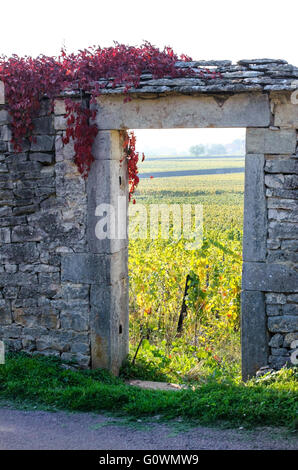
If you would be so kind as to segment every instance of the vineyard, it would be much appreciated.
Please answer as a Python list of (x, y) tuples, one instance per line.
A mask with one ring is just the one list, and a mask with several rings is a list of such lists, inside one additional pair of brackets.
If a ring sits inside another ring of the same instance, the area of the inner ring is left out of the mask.
[[(204, 237), (201, 249), (185, 250), (186, 239), (161, 239), (130, 239), (129, 252), (130, 297), (130, 358), (129, 373), (139, 377), (163, 380), (179, 381), (200, 380), (207, 374), (227, 374), (235, 377), (240, 374), (240, 303), (243, 197), (244, 173), (195, 176), (171, 178), (141, 179), (136, 196), (137, 202), (145, 204), (202, 204), (204, 213)], [(183, 323), (181, 327), (181, 310), (184, 311)]]

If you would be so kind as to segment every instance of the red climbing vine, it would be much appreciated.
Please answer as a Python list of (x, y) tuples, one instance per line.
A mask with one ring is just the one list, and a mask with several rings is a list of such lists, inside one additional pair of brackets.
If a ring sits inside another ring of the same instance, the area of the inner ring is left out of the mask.
[[(136, 150), (136, 139), (135, 135), (133, 131), (128, 132), (124, 130), (123, 135), (123, 147), (125, 156), (126, 156), (128, 168), (129, 194), (129, 201), (131, 201), (131, 197), (135, 191), (136, 188), (139, 182), (138, 172), (138, 168), (139, 154)], [(145, 157), (144, 153), (142, 153), (142, 161), (144, 161)], [(133, 199), (133, 203), (135, 203), (135, 199)]]
[[(104, 88), (122, 85), (126, 97), (124, 101), (130, 100), (129, 91), (132, 87), (138, 87), (143, 73), (150, 73), (153, 78), (191, 76), (203, 74), (212, 78), (218, 75), (206, 70), (196, 72), (191, 68), (176, 68), (175, 64), (177, 60), (188, 61), (192, 59), (184, 55), (178, 57), (169, 46), (161, 51), (147, 41), (139, 47), (128, 46), (116, 43), (113, 47), (104, 48), (96, 47), (90, 48), (80, 51), (76, 54), (68, 54), (64, 51), (57, 57), (49, 57), (42, 55), (36, 58), (12, 56), (0, 58), (0, 80), (4, 82), (6, 99), (11, 117), (12, 140), (16, 151), (20, 151), (25, 138), (32, 142), (33, 120), (39, 114), (42, 98), (50, 98), (53, 107), (54, 99), (66, 90), (70, 93), (75, 91), (81, 93), (81, 101), (75, 101), (70, 98), (66, 100), (67, 121), (68, 127), (64, 139), (64, 143), (68, 143), (70, 139), (74, 139), (75, 157), (75, 163), (83, 177), (87, 176), (94, 158), (92, 154), (92, 145), (98, 130), (93, 122), (96, 112), (89, 108), (89, 103), (93, 104)], [(139, 180), (137, 167), (138, 159), (138, 154), (135, 150), (135, 137), (132, 132), (124, 137), (124, 151), (127, 158), (129, 175), (130, 195), (134, 192)]]

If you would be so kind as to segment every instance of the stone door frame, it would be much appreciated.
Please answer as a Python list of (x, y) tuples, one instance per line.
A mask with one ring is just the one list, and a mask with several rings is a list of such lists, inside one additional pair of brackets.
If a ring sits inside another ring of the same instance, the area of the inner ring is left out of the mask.
[[(222, 96), (168, 96), (155, 99), (136, 98), (123, 106), (123, 97), (100, 97), (96, 122), (99, 129), (95, 154), (96, 160), (91, 169), (88, 184), (88, 213), (89, 245), (95, 255), (106, 253), (109, 258), (109, 270), (112, 274), (105, 287), (92, 288), (100, 291), (91, 296), (91, 313), (92, 363), (93, 367), (103, 366), (116, 371), (128, 351), (128, 292), (127, 255), (128, 239), (99, 241), (94, 238), (94, 228), (96, 224), (95, 207), (102, 199), (102, 190), (104, 186), (105, 201), (115, 205), (119, 195), (127, 195), (128, 185), (124, 167), (118, 164), (121, 157), (121, 129), (204, 128), (208, 127), (217, 128), (246, 127), (246, 142), (244, 216), (243, 264), (241, 333), (242, 337), (242, 370), (244, 379), (255, 374), (257, 369), (268, 362), (268, 334), (267, 330), (264, 293), (261, 283), (251, 282), (254, 271), (260, 272), (265, 269), (267, 230), (267, 214), (264, 175), (265, 153), (280, 153), (281, 134), (270, 129), (271, 115), (268, 95), (261, 93), (242, 93)], [(98, 312), (97, 302), (93, 298), (99, 299), (107, 294), (107, 300), (105, 306), (105, 322)], [(284, 131), (282, 142), (289, 147), (288, 151), (292, 151), (291, 137), (285, 133), (295, 131)], [(96, 187), (101, 188), (96, 195)], [(119, 327), (122, 332), (119, 339)]]

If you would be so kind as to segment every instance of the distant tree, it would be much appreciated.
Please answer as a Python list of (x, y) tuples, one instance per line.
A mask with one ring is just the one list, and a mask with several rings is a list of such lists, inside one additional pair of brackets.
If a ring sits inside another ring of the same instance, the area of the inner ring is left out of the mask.
[(209, 146), (208, 147), (208, 154), (211, 155), (225, 155), (226, 153), (226, 149), (224, 145), (220, 144), (213, 144)]
[(197, 145), (190, 147), (189, 152), (190, 150), (190, 153), (196, 156), (199, 156), (205, 153), (205, 147), (203, 145), (199, 144), (200, 145)]

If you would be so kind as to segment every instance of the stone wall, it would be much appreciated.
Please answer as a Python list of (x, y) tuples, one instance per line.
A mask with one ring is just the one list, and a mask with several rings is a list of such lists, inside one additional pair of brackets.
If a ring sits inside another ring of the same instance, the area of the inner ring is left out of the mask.
[(107, 88), (98, 103), (97, 125), (99, 130), (93, 149), (95, 159), (87, 181), (81, 178), (73, 162), (74, 150), (72, 144), (63, 145), (62, 138), (66, 128), (64, 97), (58, 96), (52, 113), (47, 99), (42, 99), (40, 115), (35, 119), (33, 142), (25, 141), (21, 152), (15, 152), (11, 143), (10, 120), (5, 104), (4, 88), (0, 83), (0, 336), (11, 349), (56, 356), (66, 360), (75, 360), (80, 367), (106, 367), (116, 374), (128, 350), (128, 310), (127, 235), (120, 222), (121, 236), (113, 240), (99, 240), (94, 234), (98, 220), (97, 205), (110, 202), (117, 210), (121, 198), (126, 218), (128, 185), (126, 164), (122, 161), (121, 128), (208, 127), (247, 127), (247, 141), (244, 222), (242, 306), (242, 362), (244, 378), (253, 375), (257, 369), (268, 364), (275, 369), (289, 361), (292, 341), (298, 338), (298, 181), (298, 152), (297, 147), (298, 105), (292, 103), (293, 79), (298, 77), (298, 69), (284, 62), (266, 59), (262, 61), (241, 61), (236, 65), (223, 61), (206, 63), (194, 62), (187, 65), (193, 68), (209, 65), (222, 73), (222, 77), (213, 82), (190, 78), (154, 80), (145, 74), (138, 90), (132, 90), (133, 100), (124, 105), (121, 87)]
[(62, 148), (62, 130), (55, 130), (56, 117), (49, 113), (49, 101), (44, 99), (40, 115), (35, 120), (34, 139), (32, 143), (28, 141), (24, 143), (22, 152), (15, 152), (10, 141), (9, 117), (2, 104), (0, 114), (1, 118), (0, 217), (0, 337), (14, 350), (23, 350), (33, 354), (40, 352), (46, 355), (59, 356), (64, 360), (76, 359), (81, 366), (87, 367), (90, 363), (89, 302), (90, 286), (83, 283), (61, 282), (61, 259), (67, 253), (85, 252), (87, 242), (86, 235), (86, 183), (80, 177), (72, 160), (73, 150), (71, 144)]
[(242, 340), (243, 372), (244, 376), (253, 375), (259, 366), (267, 364), (275, 370), (290, 362), (292, 342), (298, 338), (298, 159), (298, 106), (291, 102), (291, 93), (270, 93), (271, 125), (267, 128), (247, 128), (246, 182), (245, 195), (243, 271), (242, 316)]

